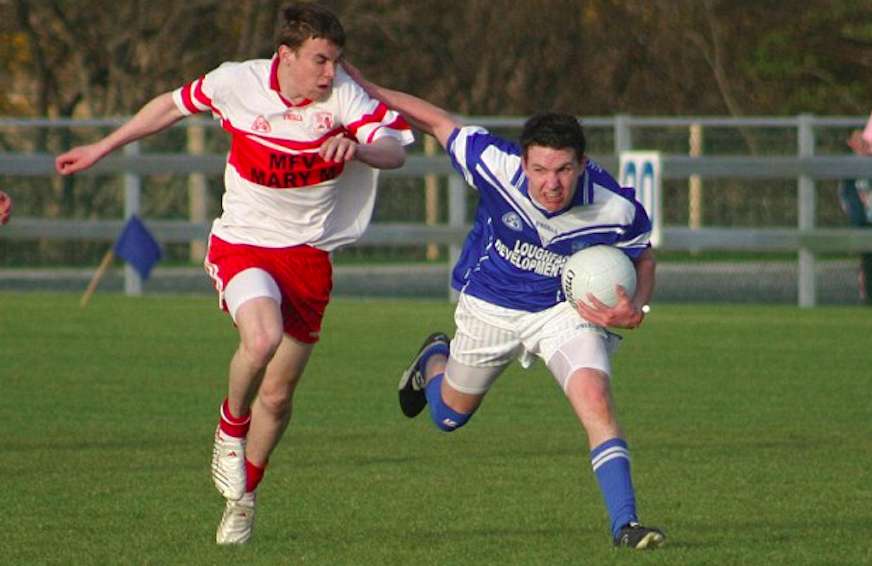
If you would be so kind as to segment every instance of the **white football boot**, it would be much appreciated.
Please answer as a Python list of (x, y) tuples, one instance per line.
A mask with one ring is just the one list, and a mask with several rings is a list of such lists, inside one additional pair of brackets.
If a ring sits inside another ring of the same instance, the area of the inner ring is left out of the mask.
[(238, 501), (227, 500), (221, 521), (218, 527), (216, 535), (216, 542), (220, 545), (245, 544), (250, 540), (253, 530), (255, 515), (255, 507), (256, 495), (254, 491), (245, 494)]
[(240, 500), (245, 493), (246, 482), (245, 459), (245, 439), (230, 436), (223, 433), (219, 426), (216, 430), (214, 440), (211, 467), (212, 478), (215, 486), (222, 496), (229, 500)]

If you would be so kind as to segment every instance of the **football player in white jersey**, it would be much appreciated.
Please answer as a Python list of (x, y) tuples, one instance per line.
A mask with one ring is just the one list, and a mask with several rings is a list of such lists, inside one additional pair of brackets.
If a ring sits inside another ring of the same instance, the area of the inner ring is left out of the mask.
[[(605, 328), (635, 328), (643, 323), (654, 288), (655, 264), (649, 241), (651, 222), (631, 189), (622, 188), (610, 175), (586, 157), (584, 132), (574, 116), (552, 113), (538, 114), (525, 123), (519, 146), (477, 127), (463, 127), (448, 112), (416, 97), (369, 83), (353, 66), (345, 65), (351, 76), (373, 96), (404, 115), (413, 126), (436, 137), (448, 153), (455, 168), (480, 195), (475, 220), (453, 272), (453, 285), (460, 293), (455, 315), (456, 331), (452, 339), (439, 331), (428, 337), (401, 378), (398, 390), (403, 414), (412, 418), (429, 406), (431, 418), (441, 431), (454, 432), (469, 420), (500, 373), (517, 357), (526, 368), (537, 357), (543, 360), (563, 390), (589, 438), (590, 460), (610, 517), (613, 545), (638, 549), (655, 548), (666, 542), (662, 530), (639, 525), (627, 446), (617, 421), (610, 389), (610, 355), (618, 338)], [(588, 295), (589, 303), (568, 304), (560, 287), (560, 270), (567, 257), (578, 249), (601, 243), (619, 247), (635, 262), (638, 284), (632, 297), (618, 286), (619, 302), (611, 308)]]
[(281, 13), (273, 59), (227, 63), (174, 91), (157, 96), (117, 130), (93, 144), (76, 147), (56, 158), (56, 169), (62, 176), (82, 171), (118, 147), (171, 126), (186, 115), (209, 110), (233, 139), (225, 170), (222, 215), (214, 221), (205, 266), (219, 293), (219, 305), (230, 314), (241, 339), (230, 364), (227, 396), (222, 405), (213, 443), (212, 478), (227, 503), (215, 538), (219, 544), (237, 544), (249, 541), (254, 524), (255, 490), (261, 480), (270, 455), (290, 422), (293, 394), (318, 337), (333, 281), (329, 251), (358, 238), (370, 220), (375, 194), (376, 169), (398, 168), (405, 162), (404, 146), (414, 139), (404, 119), (370, 96), (344, 73), (340, 65), (346, 35), (335, 14), (312, 3), (290, 4)]

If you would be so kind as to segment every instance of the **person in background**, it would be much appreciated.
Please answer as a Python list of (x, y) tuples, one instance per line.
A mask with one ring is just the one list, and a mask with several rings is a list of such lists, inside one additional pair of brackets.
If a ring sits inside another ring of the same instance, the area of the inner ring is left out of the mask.
[[(841, 207), (848, 217), (850, 224), (857, 227), (867, 228), (872, 227), (872, 179), (868, 178), (861, 179), (852, 178), (841, 181), (839, 188), (839, 196)], [(872, 282), (872, 252), (865, 252), (860, 254), (860, 267), (858, 275), (858, 286), (861, 301), (868, 305), (872, 305), (869, 286)], [(872, 156), (872, 116), (869, 121), (864, 131), (854, 130), (848, 139), (847, 144), (856, 155), (867, 156)]]
[(0, 225), (4, 225), (8, 222), (12, 212), (13, 208), (13, 199), (6, 193), (0, 190)]

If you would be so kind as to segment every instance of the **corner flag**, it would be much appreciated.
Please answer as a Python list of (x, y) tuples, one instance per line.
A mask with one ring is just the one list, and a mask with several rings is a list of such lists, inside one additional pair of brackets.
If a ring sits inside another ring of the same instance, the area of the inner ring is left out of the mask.
[(133, 266), (144, 280), (148, 278), (152, 268), (162, 256), (161, 250), (159, 245), (147, 228), (136, 215), (131, 215), (114, 247), (115, 254), (123, 259)]
[(114, 246), (107, 251), (80, 300), (80, 305), (83, 309), (87, 305), (97, 286), (116, 255), (129, 263), (139, 274), (143, 281), (147, 279), (153, 266), (162, 256), (160, 246), (144, 224), (136, 215), (132, 215), (128, 220)]

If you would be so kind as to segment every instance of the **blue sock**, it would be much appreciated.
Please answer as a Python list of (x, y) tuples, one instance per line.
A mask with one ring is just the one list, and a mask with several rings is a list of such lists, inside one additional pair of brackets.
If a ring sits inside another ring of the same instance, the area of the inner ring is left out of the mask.
[(423, 353), (418, 362), (418, 367), (423, 374), (425, 371), (427, 363), (432, 356), (437, 355), (442, 355), (447, 357), (449, 354), (449, 346), (442, 342), (435, 342), (429, 346)]
[(590, 453), (591, 464), (601, 490), (611, 522), (611, 529), (613, 537), (617, 536), (619, 530), (628, 523), (637, 521), (635, 495), (631, 479), (629, 454), (627, 444), (623, 439), (613, 438), (594, 448)]
[(472, 415), (472, 413), (459, 413), (444, 403), (441, 393), (441, 385), (445, 374), (437, 374), (426, 386), (425, 392), (430, 410), (431, 418), (438, 428), (445, 432), (451, 432), (465, 425)]

